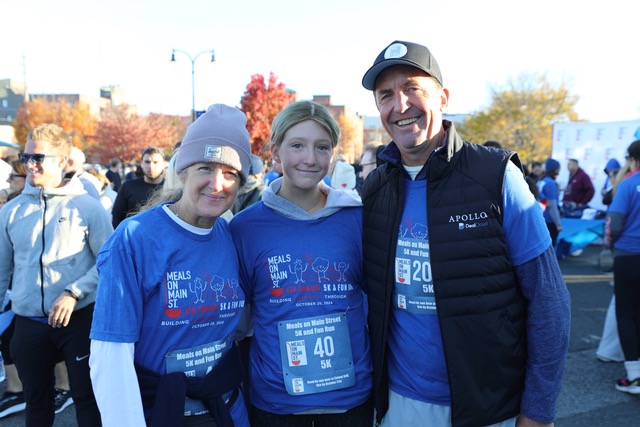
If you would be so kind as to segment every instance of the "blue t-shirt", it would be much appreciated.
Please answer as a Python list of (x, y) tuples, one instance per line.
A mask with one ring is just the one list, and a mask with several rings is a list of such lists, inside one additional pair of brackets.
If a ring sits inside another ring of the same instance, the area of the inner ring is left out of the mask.
[[(427, 219), (426, 180), (412, 181), (405, 179), (405, 203), (398, 235), (395, 264), (395, 284), (392, 304), (393, 308), (390, 326), (388, 363), (390, 388), (397, 393), (409, 398), (440, 405), (450, 405), (448, 377), (443, 351), (431, 274)], [(513, 266), (521, 265), (543, 253), (551, 243), (548, 231), (542, 217), (539, 205), (529, 190), (520, 170), (510, 162), (505, 172), (503, 194), (503, 228)], [(532, 236), (534, 239), (522, 239), (523, 235)]]
[(619, 213), (625, 215), (625, 222), (621, 234), (614, 244), (614, 248), (623, 251), (635, 253), (640, 253), (640, 173), (636, 173), (622, 181), (619, 185), (612, 203), (609, 208), (609, 213)]
[[(538, 187), (540, 199), (543, 202), (547, 202), (552, 200), (559, 201), (559, 195), (558, 186), (555, 180), (548, 176), (545, 176), (542, 180), (538, 182)], [(552, 223), (555, 221), (552, 218), (548, 209), (546, 209), (543, 214), (545, 222)]]
[(135, 343), (135, 362), (159, 374), (181, 370), (189, 376), (203, 376), (231, 346), (244, 304), (244, 294), (239, 284), (238, 259), (226, 221), (219, 218), (209, 234), (201, 235), (187, 231), (175, 222), (159, 206), (124, 221), (105, 244), (97, 257), (99, 280), (96, 303), (90, 338), (110, 342)]
[(264, 175), (263, 182), (266, 187), (267, 186), (272, 182), (281, 176), (282, 175), (272, 170), (268, 172)]
[(370, 344), (366, 324), (362, 261), (362, 208), (344, 208), (325, 218), (306, 220), (286, 218), (259, 202), (236, 215), (229, 225), (240, 257), (241, 282), (252, 308), (254, 331), (250, 355), (251, 403), (260, 409), (277, 414), (288, 414), (320, 409), (347, 410), (361, 404), (369, 398), (371, 390)]

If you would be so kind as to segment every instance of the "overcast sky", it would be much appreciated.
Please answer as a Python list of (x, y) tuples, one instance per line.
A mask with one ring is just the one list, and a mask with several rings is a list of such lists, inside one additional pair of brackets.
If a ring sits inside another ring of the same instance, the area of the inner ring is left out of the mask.
[(196, 110), (218, 101), (237, 107), (252, 74), (274, 74), (304, 99), (317, 95), (331, 95), (333, 104), (346, 106), (363, 115), (377, 114), (371, 93), (362, 88), (360, 79), (380, 51), (393, 40), (411, 40), (428, 46), (437, 59), (450, 94), (449, 114), (471, 113), (488, 105), (488, 86), (499, 87), (522, 72), (546, 73), (551, 81), (569, 80), (572, 93), (581, 97), (576, 109), (581, 118), (595, 123), (640, 119), (640, 81), (637, 64), (639, 2), (612, 0), (604, 2), (565, 0), (512, 1), (504, 0), (387, 1), (375, 0), (328, 0), (308, 2), (299, 0), (246, 1), (238, 0), (48, 0), (14, 0), (3, 2), (2, 39), (0, 46), (0, 78), (26, 79), (31, 93), (76, 93), (98, 96), (101, 85), (120, 85), (126, 93), (127, 102), (137, 105), (140, 111), (188, 115), (191, 109), (191, 62), (185, 54), (176, 54), (176, 63), (170, 62), (172, 47), (193, 55), (214, 48), (217, 62), (211, 64), (206, 53), (195, 61)]

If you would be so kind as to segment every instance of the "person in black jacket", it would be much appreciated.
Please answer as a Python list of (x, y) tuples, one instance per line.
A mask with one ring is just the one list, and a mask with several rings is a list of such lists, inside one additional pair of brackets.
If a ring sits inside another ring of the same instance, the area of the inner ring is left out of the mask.
[(249, 206), (261, 200), (262, 191), (267, 187), (263, 184), (264, 166), (262, 159), (258, 156), (253, 154), (251, 156), (251, 165), (247, 181), (239, 191), (231, 210), (234, 215)]
[(155, 147), (149, 147), (144, 150), (141, 157), (142, 163), (143, 179), (127, 181), (120, 187), (112, 209), (112, 224), (115, 229), (125, 219), (129, 216), (135, 214), (150, 198), (155, 190), (162, 187), (166, 166), (166, 162), (164, 154), (161, 150)]
[(392, 140), (378, 157), (385, 163), (370, 173), (363, 185), (363, 253), (368, 292), (376, 416), (381, 426), (530, 426), (553, 425), (569, 341), (570, 301), (539, 205), (527, 187), (517, 154), (500, 148), (489, 148), (463, 141), (451, 122), (442, 119), (449, 97), (437, 62), (426, 46), (397, 40), (381, 52), (363, 78), (363, 86), (373, 92), (381, 120)]

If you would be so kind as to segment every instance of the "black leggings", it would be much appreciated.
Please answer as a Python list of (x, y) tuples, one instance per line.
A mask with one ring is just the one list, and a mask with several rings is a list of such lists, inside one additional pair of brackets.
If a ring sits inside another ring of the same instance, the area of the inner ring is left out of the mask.
[(549, 231), (552, 242), (552, 245), (555, 249), (557, 242), (557, 238), (559, 234), (559, 232), (555, 223), (551, 222), (552, 223), (547, 222), (546, 224)]
[(626, 361), (634, 361), (640, 359), (640, 270), (638, 267), (640, 264), (640, 255), (629, 255), (627, 256), (616, 256), (614, 259), (614, 285), (616, 301), (616, 315), (619, 337)]
[(300, 415), (288, 414), (284, 415), (276, 414), (261, 410), (253, 406), (251, 408), (250, 419), (252, 427), (336, 427), (340, 426), (359, 427), (371, 427), (373, 424), (373, 408), (372, 399), (368, 399), (366, 402), (343, 413), (329, 414), (314, 414)]
[(10, 345), (11, 340), (13, 336), (15, 325), (15, 316), (9, 325), (5, 330), (0, 336), (0, 352), (2, 352), (3, 359), (5, 365), (12, 365), (14, 364), (13, 360), (11, 356)]
[(76, 411), (76, 419), (80, 427), (97, 427), (101, 425), (100, 415), (92, 389), (88, 365), (90, 345), (89, 333), (91, 326), (94, 306), (92, 304), (87, 307), (73, 312), (68, 327), (54, 328), (47, 324), (45, 318), (40, 321), (16, 315), (14, 337), (11, 343), (12, 356), (22, 382), (26, 403), (25, 426), (52, 426), (54, 419), (54, 367), (58, 359), (59, 350), (63, 352), (67, 368)]

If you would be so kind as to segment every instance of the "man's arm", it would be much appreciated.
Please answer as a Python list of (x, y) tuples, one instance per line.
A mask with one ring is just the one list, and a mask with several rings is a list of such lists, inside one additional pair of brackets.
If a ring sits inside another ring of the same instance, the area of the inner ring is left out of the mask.
[(112, 225), (114, 230), (125, 218), (128, 210), (128, 204), (126, 191), (127, 187), (126, 183), (123, 184), (118, 192), (112, 208)]
[[(96, 200), (90, 207), (83, 210), (81, 214), (88, 223), (87, 240), (90, 250), (96, 259), (103, 245), (113, 233), (113, 228), (110, 223), (108, 215)], [(82, 299), (86, 294), (95, 292), (98, 282), (98, 273), (95, 263), (86, 273), (75, 281), (69, 284), (66, 288), (78, 299)]]
[(581, 201), (583, 205), (587, 205), (592, 199), (595, 193), (595, 189), (592, 182), (590, 177), (585, 173), (583, 176), (583, 184), (585, 195), (584, 194), (584, 199)]
[(521, 173), (517, 168), (509, 165), (505, 174), (503, 193), (504, 215), (503, 226), (518, 283), (527, 302), (527, 348), (528, 352), (524, 390), (521, 402), (521, 415), (517, 426), (531, 426), (534, 421), (538, 423), (552, 423), (556, 412), (556, 401), (560, 391), (569, 339), (570, 317), (570, 300), (540, 208), (527, 188)]
[(554, 200), (548, 200), (547, 210), (549, 210), (549, 214), (551, 218), (555, 224), (558, 231), (562, 231), (562, 222), (557, 199), (552, 199)]
[(607, 219), (605, 227), (605, 242), (608, 247), (612, 248), (620, 236), (622, 232), (626, 218), (624, 214), (617, 212), (612, 212), (610, 210), (607, 214)]
[(560, 393), (570, 335), (570, 297), (557, 261), (555, 252), (551, 246), (539, 256), (515, 268), (517, 278), (524, 296), (528, 302), (527, 313), (527, 331), (528, 357), (524, 391), (521, 403), (521, 414), (525, 417), (544, 423), (552, 423), (556, 413), (556, 401)]

